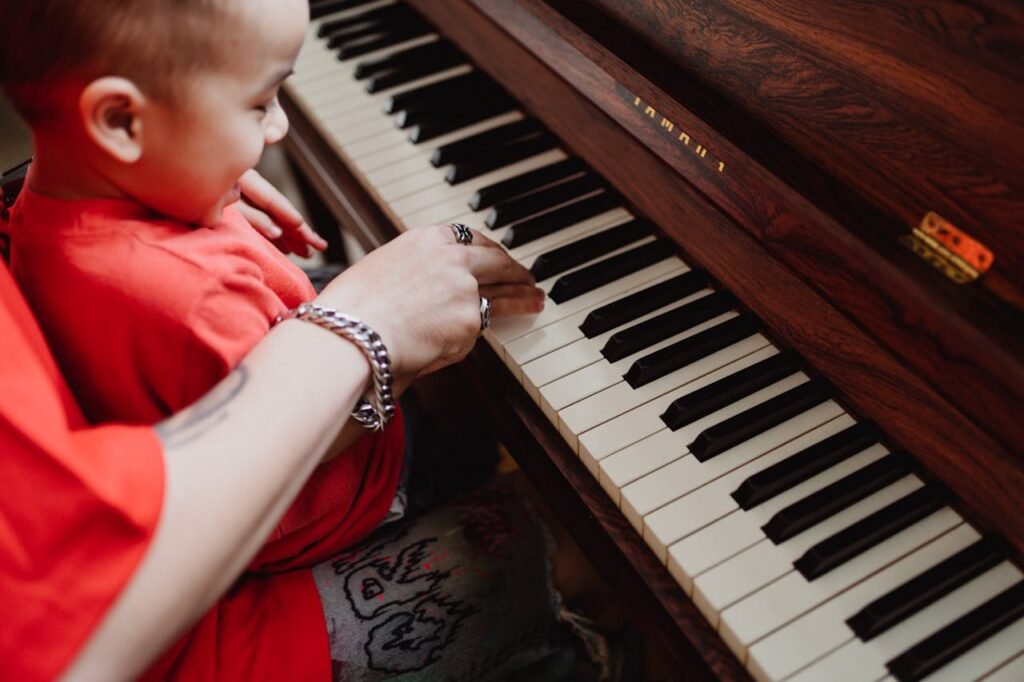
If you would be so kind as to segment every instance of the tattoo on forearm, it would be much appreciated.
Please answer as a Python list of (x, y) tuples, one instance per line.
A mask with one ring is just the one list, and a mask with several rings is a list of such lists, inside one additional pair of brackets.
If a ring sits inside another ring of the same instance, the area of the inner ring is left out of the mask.
[(228, 406), (249, 381), (249, 371), (242, 363), (208, 393), (193, 405), (156, 425), (155, 430), (166, 449), (184, 445), (201, 436), (228, 417)]

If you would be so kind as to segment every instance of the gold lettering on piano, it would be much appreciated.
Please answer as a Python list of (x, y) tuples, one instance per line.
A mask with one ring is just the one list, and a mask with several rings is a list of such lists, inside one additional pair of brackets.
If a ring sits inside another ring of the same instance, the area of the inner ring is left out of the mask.
[(691, 146), (692, 137), (689, 132), (680, 128), (676, 123), (665, 116), (659, 114), (653, 106), (645, 102), (641, 97), (629, 92), (616, 82), (616, 90), (630, 102), (634, 108), (641, 112), (646, 118), (658, 120), (658, 129), (671, 135), (670, 139), (683, 147), (689, 147), (699, 159), (709, 162), (718, 173), (723, 173), (726, 166), (725, 162), (718, 158), (702, 144), (696, 142)]

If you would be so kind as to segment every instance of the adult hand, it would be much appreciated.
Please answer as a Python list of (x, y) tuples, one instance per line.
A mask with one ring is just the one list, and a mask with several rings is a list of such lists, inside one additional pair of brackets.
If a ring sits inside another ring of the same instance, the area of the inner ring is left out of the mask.
[(234, 205), (254, 228), (278, 247), (283, 253), (293, 253), (303, 258), (312, 255), (311, 248), (321, 252), (328, 244), (304, 220), (302, 216), (285, 196), (252, 168), (240, 177), (242, 200)]
[(411, 230), (364, 257), (325, 288), (317, 301), (362, 319), (379, 333), (390, 352), (396, 377), (421, 375), (460, 360), (472, 349), (480, 332), (480, 295), (491, 298), (493, 316), (538, 312), (543, 308), (544, 294), (535, 285), (532, 275), (508, 255), (503, 248), (476, 232), (472, 246), (457, 244), (452, 231), (447, 225), (435, 225)]

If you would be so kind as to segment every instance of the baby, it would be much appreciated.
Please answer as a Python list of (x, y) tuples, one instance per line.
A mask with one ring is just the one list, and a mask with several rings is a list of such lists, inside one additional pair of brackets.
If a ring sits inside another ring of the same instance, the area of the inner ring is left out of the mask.
[[(154, 423), (184, 408), (222, 379), (265, 334), (277, 315), (315, 296), (306, 275), (251, 226), (237, 208), (241, 179), (258, 161), (264, 148), (285, 136), (289, 124), (276, 99), (304, 40), (309, 8), (304, 0), (107, 0), (101, 8), (75, 0), (50, 0), (28, 3), (0, 3), (0, 79), (11, 100), (33, 130), (34, 158), (26, 185), (11, 213), (11, 268), (34, 309), (66, 377), (91, 421)], [(263, 571), (311, 565), (368, 534), (385, 517), (395, 493), (404, 453), (401, 418), (382, 433), (367, 433), (353, 422), (345, 426), (332, 452), (312, 477), (253, 564)]]

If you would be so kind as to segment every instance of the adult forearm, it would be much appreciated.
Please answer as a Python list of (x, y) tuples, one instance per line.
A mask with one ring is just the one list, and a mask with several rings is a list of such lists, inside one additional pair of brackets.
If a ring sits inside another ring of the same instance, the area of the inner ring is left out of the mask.
[(306, 323), (295, 321), (279, 325), (247, 358), (242, 365), (198, 403), (157, 427), (165, 449), (167, 483), (160, 524), (140, 567), (68, 673), (74, 679), (116, 679), (136, 676), (222, 594), (250, 561), (322, 457), (369, 378), (368, 365), (358, 348)]

